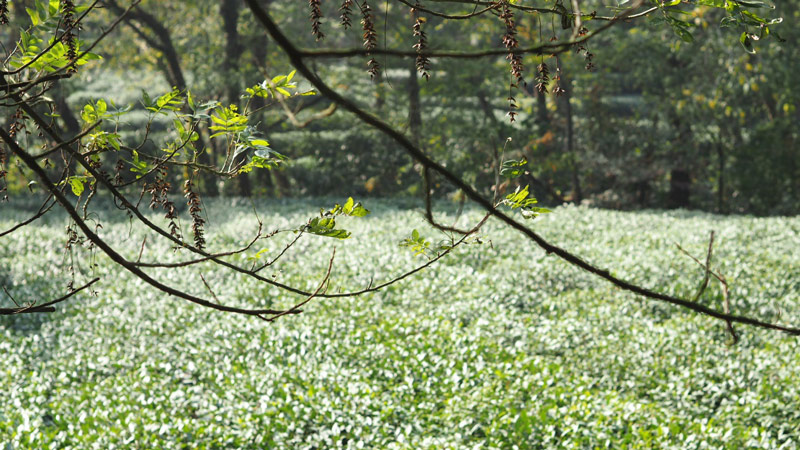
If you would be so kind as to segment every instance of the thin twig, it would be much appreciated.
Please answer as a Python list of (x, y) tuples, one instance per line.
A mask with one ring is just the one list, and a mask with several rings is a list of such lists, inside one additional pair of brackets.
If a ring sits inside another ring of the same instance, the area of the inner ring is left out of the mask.
[(205, 279), (202, 273), (199, 273), (200, 277), (203, 283), (214, 300), (216, 300), (219, 304), (220, 302), (218, 298), (210, 286)]
[(0, 315), (10, 315), (28, 313), (34, 313), (55, 312), (53, 305), (64, 301), (94, 284), (101, 279), (99, 278), (95, 278), (84, 285), (59, 298), (37, 306), (34, 304), (26, 307), (12, 308), (0, 308)]
[(12, 301), (17, 307), (20, 307), (19, 303), (18, 303), (8, 290), (4, 284), (2, 287), (2, 288), (5, 293)]
[(568, 51), (578, 44), (584, 43), (600, 33), (606, 30), (618, 22), (629, 18), (643, 1), (639, 0), (634, 5), (598, 28), (576, 39), (558, 42), (544, 42), (525, 48), (480, 50), (476, 51), (431, 50), (415, 51), (376, 48), (367, 50), (361, 48), (339, 49), (324, 49), (314, 50), (291, 48), (298, 58), (314, 58), (333, 57), (338, 58), (371, 55), (383, 55), (414, 58), (421, 56), (432, 58), (442, 58), (473, 59), (491, 56), (506, 56), (510, 54), (520, 55), (527, 54), (559, 54)]
[(18, 229), (23, 227), (31, 223), (46, 214), (57, 202), (55, 201), (49, 203), (53, 196), (48, 196), (42, 205), (39, 209), (36, 214), (25, 220), (16, 224), (12, 227), (4, 231), (0, 232), (0, 238), (11, 233)]
[[(710, 275), (715, 277), (720, 283), (722, 287), (723, 301), (723, 310), (726, 315), (730, 315), (730, 293), (729, 286), (725, 277), (718, 273), (711, 270), (710, 265), (714, 236), (713, 229), (710, 234), (708, 250), (705, 264), (704, 264), (676, 243), (677, 248), (683, 253), (688, 256), (705, 270), (704, 279), (693, 301), (697, 302), (703, 293), (707, 286), (709, 281)], [(725, 319), (728, 330), (732, 337), (732, 344), (736, 344), (739, 338), (730, 319)]]
[(280, 259), (302, 236), (304, 233), (302, 230), (297, 233), (296, 237), (285, 246), (280, 253), (271, 260), (265, 263), (257, 268), (252, 269), (251, 272), (256, 273), (272, 265)]
[(714, 231), (712, 230), (710, 234), (705, 266), (705, 271), (703, 280), (694, 299), (696, 303), (700, 298), (704, 292), (708, 285), (711, 271), (710, 266), (711, 261), (714, 238)]
[(139, 265), (139, 263), (143, 254), (145, 246), (147, 240), (147, 236), (144, 236), (141, 246), (140, 251), (138, 257), (136, 261), (136, 264)]
[(298, 303), (294, 306), (290, 308), (285, 311), (275, 315), (268, 320), (273, 321), (287, 314), (301, 312), (300, 308), (306, 304), (318, 295), (322, 291), (323, 287), (327, 284), (330, 277), (335, 256), (336, 250), (334, 246), (333, 252), (328, 265), (327, 271), (322, 281), (314, 292), (304, 300)]
[[(38, 165), (33, 157), (19, 146), (13, 138), (4, 130), (0, 127), (0, 138), (6, 143), (8, 147), (40, 180), (41, 184), (52, 193), (63, 209), (81, 230), (85, 236), (99, 248), (114, 262), (150, 285), (165, 293), (203, 306), (221, 311), (254, 316), (269, 314), (270, 315), (278, 314), (285, 311), (269, 309), (250, 309), (221, 305), (190, 294), (162, 283), (153, 278), (126, 259), (92, 230), (80, 216), (67, 198), (58, 189), (49, 178), (46, 172)], [(88, 163), (83, 167), (92, 167)], [(105, 180), (102, 176), (96, 179)]]

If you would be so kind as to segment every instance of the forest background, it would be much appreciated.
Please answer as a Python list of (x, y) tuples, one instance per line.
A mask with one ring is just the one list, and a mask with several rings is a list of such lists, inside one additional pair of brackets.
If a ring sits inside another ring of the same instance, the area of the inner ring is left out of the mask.
[[(592, 39), (584, 51), (563, 53), (559, 59), (529, 55), (523, 58), (529, 69), (515, 99), (518, 105), (516, 122), (508, 121), (509, 74), (504, 56), (486, 59), (431, 59), (427, 77), (418, 72), (413, 59), (376, 56), (383, 70), (374, 78), (366, 74), (365, 56), (315, 60), (314, 69), (359, 104), (369, 105), (375, 114), (409, 134), (434, 158), (475, 186), (492, 187), (494, 161), (499, 150), (508, 159), (528, 161), (522, 181), (543, 204), (582, 203), (614, 208), (691, 208), (724, 213), (793, 214), (800, 210), (800, 154), (797, 150), (800, 95), (795, 87), (798, 70), (797, 26), (780, 26), (778, 36), (758, 42), (755, 54), (738, 45), (738, 31), (720, 25), (725, 10), (700, 6), (684, 14), (692, 35), (676, 33), (659, 14), (615, 26)], [(290, 71), (289, 61), (238, 0), (213, 1), (144, 1), (94, 52), (103, 56), (105, 62), (82, 68), (79, 78), (62, 81), (47, 94), (53, 97), (65, 131), (74, 136), (82, 129), (76, 112), (89, 101), (104, 98), (120, 108), (133, 105), (120, 128), (123, 138), (144, 137), (148, 115), (140, 101), (143, 89), (154, 97), (170, 90), (191, 87), (194, 97), (236, 104), (244, 88)], [(421, 196), (422, 186), (413, 162), (388, 138), (339, 110), (325, 96), (300, 96), (283, 100), (279, 108), (266, 108), (250, 119), (268, 137), (271, 148), (289, 158), (275, 170), (256, 170), (225, 183), (210, 180), (198, 183), (202, 195), (286, 197), (330, 195)], [(299, 47), (360, 47), (360, 31), (344, 31), (338, 23), (338, 5), (323, 3), (325, 40), (317, 43), (309, 28), (308, 7), (304, 2), (272, 2), (269, 10)], [(431, 48), (490, 48), (497, 45), (504, 25), (497, 17), (486, 15), (463, 22), (426, 17)], [(411, 32), (412, 16), (404, 5), (388, 1), (374, 7), (380, 47), (412, 48), (417, 39)], [(560, 25), (529, 18), (517, 25), (521, 41), (551, 35)], [(112, 0), (104, 11), (90, 15), (82, 39), (89, 41), (100, 28), (123, 9)], [(542, 62), (561, 77), (558, 89), (538, 90), (535, 67)], [(795, 22), (800, 18), (796, 0), (779, 2), (768, 15)], [(12, 22), (27, 23), (32, 1), (10, 1)], [(28, 180), (11, 169), (7, 177), (9, 194), (25, 191)], [(150, 126), (151, 140), (158, 143), (171, 127), (167, 118)], [(7, 49), (19, 38), (17, 27), (3, 27), (2, 40)], [(212, 140), (208, 158), (224, 158), (224, 141)], [(461, 193), (443, 184), (433, 194), (459, 201)], [(176, 186), (185, 174), (173, 173)]]

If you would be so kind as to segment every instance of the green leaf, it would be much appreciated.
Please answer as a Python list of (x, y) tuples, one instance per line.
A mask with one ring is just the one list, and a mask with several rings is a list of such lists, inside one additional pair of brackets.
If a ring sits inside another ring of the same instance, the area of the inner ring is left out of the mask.
[(740, 42), (743, 47), (747, 52), (751, 54), (755, 54), (756, 52), (752, 44), (752, 42), (751, 35), (746, 32), (743, 32), (740, 37)]
[(726, 16), (721, 20), (720, 25), (721, 28), (725, 28), (734, 27), (738, 25), (738, 21), (736, 17), (732, 16)]
[(672, 28), (676, 35), (677, 35), (685, 42), (689, 43), (693, 43), (694, 39), (692, 34), (689, 30), (689, 24), (683, 21), (672, 18), (669, 21)]
[(147, 162), (139, 159), (139, 155), (137, 151), (133, 149), (132, 154), (132, 163), (133, 167), (130, 170), (133, 172), (137, 173), (137, 179), (144, 175), (149, 171)]
[(252, 261), (260, 259), (262, 255), (268, 252), (268, 248), (264, 248), (260, 250), (253, 256), (246, 258), (251, 261)]
[(522, 216), (526, 219), (536, 218), (539, 214), (552, 212), (549, 209), (533, 206), (538, 203), (538, 200), (532, 197), (529, 197), (529, 186), (527, 185), (523, 188), (517, 187), (514, 193), (508, 194), (502, 203), (508, 206), (512, 209), (521, 209)]
[(781, 18), (769, 19), (763, 18), (749, 11), (745, 10), (740, 11), (744, 18), (744, 23), (751, 25), (757, 26), (768, 25), (773, 25), (781, 23), (784, 20)]
[(341, 211), (346, 215), (356, 217), (363, 217), (369, 214), (371, 212), (363, 207), (360, 202), (354, 202), (353, 198), (349, 197), (345, 204), (341, 207)]
[(153, 103), (151, 98), (147, 92), (143, 90), (142, 93), (142, 103), (145, 108), (149, 109), (153, 104)]
[(183, 107), (183, 96), (181, 91), (175, 87), (173, 87), (172, 91), (162, 95), (156, 99), (154, 103), (150, 100), (150, 98), (143, 93), (143, 96), (146, 109), (152, 112), (164, 115), (169, 111), (177, 112)]
[(26, 10), (31, 20), (31, 23), (33, 27), (34, 27), (41, 23), (42, 21), (37, 11), (30, 8), (26, 8)]
[[(286, 156), (268, 148), (256, 150), (249, 163), (243, 166), (239, 169), (239, 173), (247, 173), (256, 168), (261, 168), (272, 169), (280, 166), (288, 159)], [(237, 155), (249, 149), (247, 146), (239, 146), (237, 149)]]
[(724, 8), (725, 4), (725, 0), (697, 0), (697, 4), (699, 5), (708, 6), (719, 8)]
[(82, 177), (69, 177), (68, 180), (73, 194), (79, 197), (83, 193), (85, 188), (84, 181)]
[(349, 197), (348, 199), (342, 207), (342, 211), (343, 210), (345, 214), (349, 214), (352, 210), (354, 205), (354, 201), (352, 197)]
[(304, 231), (308, 233), (326, 237), (331, 237), (339, 239), (346, 239), (350, 237), (351, 233), (345, 230), (335, 229), (336, 224), (334, 218), (330, 217), (318, 217), (310, 220), (308, 224), (304, 227)]
[(85, 123), (90, 124), (104, 119), (108, 116), (107, 111), (107, 103), (102, 99), (95, 102), (90, 102), (85, 105), (81, 113), (81, 118)]
[(360, 204), (362, 203), (357, 203), (350, 214), (349, 213), (350, 216), (359, 217), (363, 217), (371, 213), (370, 212), (370, 211), (365, 208)]
[(502, 176), (510, 179), (517, 178), (525, 173), (525, 167), (527, 164), (527, 158), (523, 158), (520, 160), (510, 160), (504, 161), (501, 167), (500, 174)]
[[(415, 254), (415, 256), (423, 256), (431, 252), (430, 243), (425, 238), (421, 236), (417, 229), (414, 229), (411, 234), (411, 237), (403, 240), (399, 245), (402, 247), (406, 247), (412, 250)], [(439, 246), (439, 249), (447, 248), (447, 246)]]
[(738, 4), (744, 7), (749, 8), (765, 8), (774, 9), (774, 6), (762, 1), (756, 0), (733, 0)]
[(246, 130), (247, 128), (248, 117), (238, 113), (235, 104), (228, 107), (218, 106), (211, 117), (211, 120), (216, 124), (209, 127), (210, 130), (216, 132), (210, 136), (215, 137), (223, 135), (236, 135)]

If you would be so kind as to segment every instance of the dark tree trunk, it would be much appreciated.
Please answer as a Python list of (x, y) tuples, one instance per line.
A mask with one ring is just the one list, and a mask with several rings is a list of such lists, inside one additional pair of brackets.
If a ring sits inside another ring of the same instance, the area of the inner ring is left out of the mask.
[(12, 10), (12, 15), (9, 22), (12, 22), (5, 26), (8, 27), (9, 38), (5, 45), (5, 49), (14, 49), (20, 38), (20, 30), (30, 23), (26, 10), (26, 8), (32, 3), (28, 0), (13, 0), (9, 5)]
[(546, 101), (545, 93), (540, 91), (537, 88), (536, 93), (537, 106), (536, 109), (536, 119), (540, 127), (545, 127), (549, 124), (549, 120), (547, 108)]
[(56, 113), (57, 112), (61, 117), (64, 127), (65, 135), (67, 138), (71, 138), (77, 135), (81, 132), (81, 127), (80, 123), (70, 108), (62, 94), (59, 92), (54, 96)]
[[(125, 19), (129, 26), (131, 26), (136, 34), (140, 36), (148, 45), (155, 48), (161, 52), (163, 56), (165, 75), (169, 83), (173, 86), (181, 90), (185, 90), (187, 86), (182, 69), (178, 52), (175, 48), (169, 31), (158, 18), (139, 7), (129, 12)], [(125, 10), (114, 0), (108, 0), (107, 4), (115, 13), (120, 14)], [(153, 36), (146, 34), (140, 28), (142, 25), (151, 31)]]
[(421, 134), (422, 122), (420, 96), (420, 89), (416, 67), (412, 60), (412, 63), (409, 67), (408, 93), (409, 97), (409, 115), (408, 113), (409, 129), (412, 141), (416, 146), (420, 146), (421, 140)]
[(716, 143), (717, 150), (718, 168), (717, 203), (717, 211), (723, 214), (727, 213), (727, 207), (725, 203), (725, 153), (723, 143)]
[[(241, 0), (223, 0), (220, 4), (220, 14), (222, 18), (226, 45), (222, 65), (222, 71), (226, 79), (226, 99), (228, 104), (238, 104), (241, 87), (237, 70), (243, 50), (238, 30), (238, 22)], [(233, 181), (237, 195), (249, 197), (252, 192), (249, 174), (240, 174)], [(235, 168), (246, 159), (246, 155), (241, 155), (233, 163)]]
[(671, 169), (670, 176), (670, 188), (668, 196), (668, 208), (688, 208), (690, 195), (691, 181), (690, 174), (686, 169), (680, 168)]
[(566, 127), (565, 151), (572, 163), (572, 201), (576, 204), (580, 204), (583, 198), (583, 196), (580, 182), (579, 163), (574, 143), (574, 126), (571, 102), (571, 82), (563, 74), (561, 81), (565, 87), (565, 91), (563, 94), (563, 103)]
[(228, 103), (233, 104), (237, 104), (241, 87), (239, 81), (237, 68), (243, 51), (238, 30), (238, 19), (241, 2), (240, 0), (223, 0), (220, 4), (220, 14), (223, 20), (223, 25), (225, 40), (225, 52), (222, 63), (222, 72), (225, 76), (226, 80), (226, 95)]
[[(478, 99), (486, 118), (491, 124), (492, 127), (497, 130), (497, 140), (494, 144), (495, 151), (497, 152), (497, 147), (507, 139), (503, 133), (502, 126), (493, 113), (492, 108), (484, 92), (478, 92)], [(522, 179), (538, 188), (546, 193), (558, 204), (565, 203), (565, 199), (555, 191), (551, 185), (540, 180), (531, 173), (526, 172)]]
[(649, 204), (650, 185), (648, 180), (640, 180), (635, 183), (635, 185), (637, 200), (638, 205), (643, 208), (648, 206)]
[[(160, 51), (162, 55), (159, 66), (163, 71), (168, 82), (173, 86), (181, 90), (186, 90), (187, 86), (182, 69), (178, 52), (175, 48), (169, 31), (158, 18), (139, 7), (128, 13), (125, 20), (134, 32), (150, 46)], [(214, 165), (213, 156), (208, 152), (215, 147), (205, 127), (200, 127), (199, 132), (204, 148), (209, 149), (199, 154), (198, 163), (206, 165)], [(219, 191), (214, 175), (203, 172), (200, 176), (202, 192), (206, 195), (217, 196)], [(125, 10), (114, 0), (107, 0), (106, 3), (110, 9), (120, 15)], [(145, 26), (152, 34), (145, 33), (140, 27)]]
[(386, 103), (386, 94), (384, 84), (378, 81), (375, 85), (375, 101), (374, 108), (378, 114), (383, 113), (383, 109)]
[[(671, 126), (676, 133), (671, 144), (671, 157), (674, 165), (670, 172), (670, 186), (667, 201), (667, 207), (672, 209), (679, 208), (689, 208), (689, 203), (692, 183), (690, 174), (686, 167), (691, 166), (697, 163), (695, 155), (699, 154), (696, 143), (693, 143), (691, 129), (683, 119), (676, 112), (672, 112), (670, 118)], [(694, 155), (688, 154), (687, 149), (695, 149)]]

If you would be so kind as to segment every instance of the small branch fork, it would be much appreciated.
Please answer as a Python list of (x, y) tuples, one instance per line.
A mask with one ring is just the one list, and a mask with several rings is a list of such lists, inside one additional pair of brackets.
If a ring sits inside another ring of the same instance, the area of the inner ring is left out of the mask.
[(53, 196), (48, 196), (43, 203), (37, 212), (29, 218), (16, 224), (10, 228), (1, 232), (0, 233), (0, 238), (10, 234), (19, 229), (33, 222), (48, 213), (56, 203), (55, 201), (51, 201)]
[(260, 318), (267, 321), (273, 321), (285, 315), (301, 311), (300, 308), (316, 297), (322, 292), (327, 291), (336, 251), (334, 247), (325, 276), (315, 291), (304, 300), (298, 303), (292, 307), (281, 313), (277, 314), (270, 318), (266, 318), (262, 316), (257, 316)]
[[(95, 278), (82, 286), (57, 299), (38, 305), (34, 302), (27, 306), (19, 306), (15, 308), (0, 308), (0, 315), (10, 315), (30, 313), (55, 312), (54, 305), (70, 298), (76, 294), (88, 288), (100, 280), (100, 278)], [(16, 302), (4, 286), (3, 289), (12, 301)]]
[[(679, 250), (694, 261), (704, 269), (704, 277), (693, 300), (695, 303), (700, 299), (708, 285), (711, 276), (717, 279), (720, 283), (722, 287), (723, 301), (723, 309), (726, 314), (730, 314), (730, 303), (729, 286), (726, 278), (717, 272), (711, 271), (711, 262), (714, 239), (714, 231), (711, 231), (710, 234), (705, 264), (692, 255), (677, 243), (675, 244)], [(725, 319), (728, 331), (731, 335), (733, 344), (737, 343), (739, 338), (730, 319)]]
[[(622, 289), (644, 297), (672, 304), (720, 320), (739, 323), (772, 330), (780, 331), (793, 335), (800, 335), (800, 328), (786, 326), (759, 320), (751, 317), (735, 315), (715, 310), (693, 301), (664, 294), (635, 284), (612, 275), (610, 271), (593, 265), (576, 255), (547, 241), (531, 229), (497, 209), (491, 201), (485, 198), (461, 178), (431, 158), (402, 133), (385, 122), (363, 110), (351, 101), (345, 98), (320, 79), (315, 72), (311, 70), (303, 59), (309, 56), (318, 56), (298, 49), (285, 35), (257, 0), (245, 0), (253, 14), (270, 36), (286, 53), (294, 67), (322, 94), (353, 114), (364, 123), (380, 131), (395, 141), (413, 158), (423, 166), (423, 170), (430, 170), (437, 173), (454, 186), (462, 190), (467, 197), (487, 211), (487, 213), (526, 236), (549, 254), (553, 254), (573, 265), (600, 278), (604, 279)], [(608, 26), (616, 21), (626, 19), (641, 2), (637, 2), (635, 7), (623, 12), (613, 21), (609, 21)], [(602, 30), (598, 30), (583, 36), (584, 41)], [(328, 56), (348, 56), (341, 52), (330, 52)]]
[(150, 276), (137, 267), (134, 263), (126, 259), (95, 233), (92, 229), (83, 219), (64, 195), (50, 179), (44, 170), (37, 164), (35, 159), (18, 145), (14, 139), (10, 137), (5, 130), (0, 129), (0, 137), (17, 157), (38, 177), (40, 182), (51, 194), (72, 219), (85, 236), (97, 247), (103, 251), (110, 259), (150, 285), (167, 294), (181, 298), (200, 305), (221, 311), (254, 316), (279, 314), (284, 312), (283, 310), (263, 309), (253, 309), (241, 308), (223, 305), (201, 298), (163, 284)]

